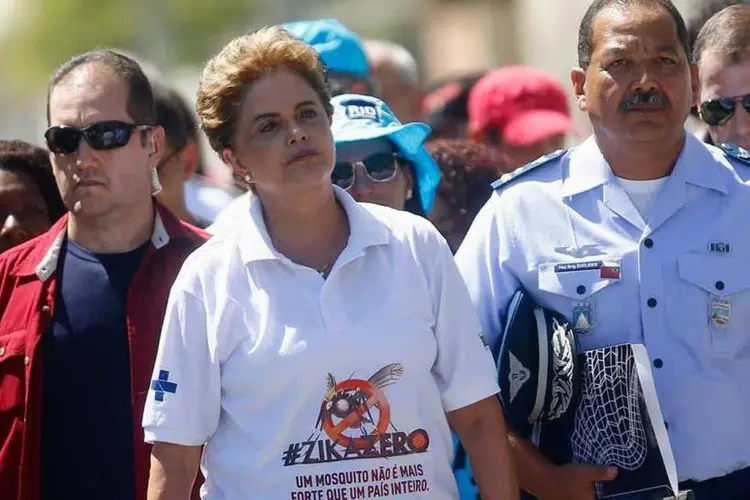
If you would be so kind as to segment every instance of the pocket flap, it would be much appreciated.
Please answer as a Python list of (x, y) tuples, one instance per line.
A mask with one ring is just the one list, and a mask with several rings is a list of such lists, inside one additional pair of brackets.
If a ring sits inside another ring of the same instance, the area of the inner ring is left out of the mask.
[(705, 290), (710, 293), (717, 296), (727, 296), (750, 288), (750, 256), (707, 254), (695, 254), (684, 254), (678, 258), (679, 275), (682, 279)]
[(0, 363), (15, 356), (25, 355), (26, 345), (26, 331), (20, 331), (2, 335), (0, 338)]
[[(616, 274), (620, 275), (620, 259), (578, 263), (545, 263), (540, 265), (538, 269), (539, 286), (540, 290), (574, 299), (585, 299), (607, 287), (619, 281), (619, 278), (602, 277), (602, 268), (610, 270), (616, 269)], [(582, 270), (572, 270), (573, 266), (577, 266)]]

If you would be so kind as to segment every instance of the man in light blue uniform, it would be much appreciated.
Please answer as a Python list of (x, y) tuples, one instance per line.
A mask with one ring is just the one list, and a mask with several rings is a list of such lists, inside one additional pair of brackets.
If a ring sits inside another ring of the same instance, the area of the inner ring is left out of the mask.
[[(582, 351), (627, 342), (644, 344), (650, 356), (659, 400), (668, 431), (682, 487), (694, 490), (697, 499), (750, 499), (750, 229), (750, 189), (742, 180), (749, 170), (737, 153), (706, 146), (683, 129), (698, 86), (697, 73), (687, 60), (687, 34), (681, 17), (669, 0), (598, 0), (587, 10), (579, 32), (579, 66), (571, 73), (579, 108), (590, 116), (594, 134), (578, 148), (550, 155), (499, 180), (494, 194), (475, 221), (456, 257), (492, 344), (498, 343), (509, 301), (516, 290), (524, 288), (539, 304), (566, 315), (573, 325)], [(526, 441), (511, 434), (520, 485), (540, 499), (594, 499), (593, 482), (615, 478), (616, 470), (570, 465), (552, 466)]]

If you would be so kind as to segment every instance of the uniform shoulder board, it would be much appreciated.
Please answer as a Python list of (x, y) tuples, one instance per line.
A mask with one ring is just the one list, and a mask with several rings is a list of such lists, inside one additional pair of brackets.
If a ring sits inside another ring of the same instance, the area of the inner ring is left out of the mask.
[(750, 165), (750, 151), (747, 150), (735, 144), (731, 143), (720, 143), (720, 148), (729, 156), (746, 164)]
[(511, 172), (504, 175), (492, 183), (493, 189), (498, 189), (506, 187), (514, 181), (522, 177), (530, 172), (559, 158), (566, 153), (566, 149), (561, 149), (552, 153), (545, 155), (530, 163)]

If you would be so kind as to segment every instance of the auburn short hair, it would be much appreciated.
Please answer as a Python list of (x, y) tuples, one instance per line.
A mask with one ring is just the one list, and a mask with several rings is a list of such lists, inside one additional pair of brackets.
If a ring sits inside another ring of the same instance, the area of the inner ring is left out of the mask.
[(332, 116), (333, 111), (328, 90), (326, 69), (315, 49), (278, 26), (262, 28), (250, 34), (240, 36), (232, 40), (216, 55), (208, 61), (201, 75), (196, 106), (201, 125), (208, 138), (211, 147), (220, 155), (225, 148), (232, 147), (242, 101), (250, 86), (259, 79), (280, 69), (288, 69), (300, 75), (318, 95), (328, 115)]

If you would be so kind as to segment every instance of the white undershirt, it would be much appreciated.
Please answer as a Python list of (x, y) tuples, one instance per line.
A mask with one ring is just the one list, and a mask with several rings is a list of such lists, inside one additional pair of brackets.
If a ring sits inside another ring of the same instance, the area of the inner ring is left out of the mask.
[(650, 180), (630, 180), (617, 177), (620, 184), (629, 196), (632, 202), (644, 220), (647, 219), (661, 189), (669, 177)]

